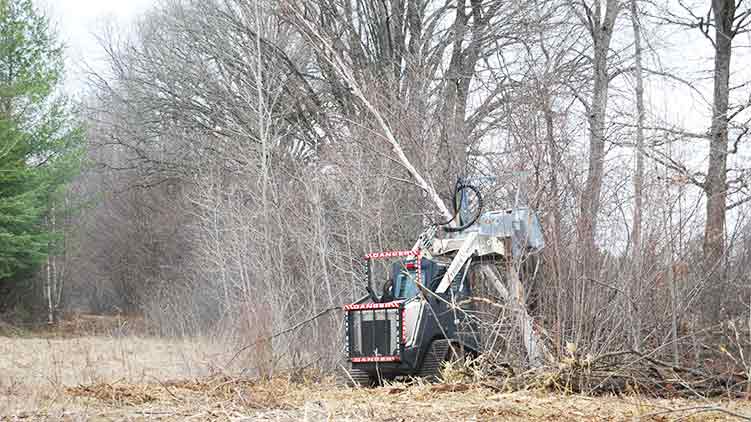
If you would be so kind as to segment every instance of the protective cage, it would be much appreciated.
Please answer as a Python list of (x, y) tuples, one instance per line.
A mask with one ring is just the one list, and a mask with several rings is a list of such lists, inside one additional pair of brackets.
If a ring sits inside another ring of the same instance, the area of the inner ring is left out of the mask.
[(383, 304), (374, 304), (348, 305), (346, 311), (345, 323), (346, 327), (346, 340), (348, 348), (347, 352), (352, 362), (400, 362), (403, 343), (403, 306), (401, 302), (392, 302)]

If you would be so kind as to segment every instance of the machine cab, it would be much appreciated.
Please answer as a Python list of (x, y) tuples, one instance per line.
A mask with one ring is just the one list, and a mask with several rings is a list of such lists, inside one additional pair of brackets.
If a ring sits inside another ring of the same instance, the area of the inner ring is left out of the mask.
[(421, 268), (422, 271), (418, 271), (416, 260), (412, 259), (393, 263), (390, 272), (389, 277), (385, 283), (382, 299), (403, 300), (411, 299), (419, 294), (420, 290), (419, 285), (426, 285), (425, 280), (426, 268)]

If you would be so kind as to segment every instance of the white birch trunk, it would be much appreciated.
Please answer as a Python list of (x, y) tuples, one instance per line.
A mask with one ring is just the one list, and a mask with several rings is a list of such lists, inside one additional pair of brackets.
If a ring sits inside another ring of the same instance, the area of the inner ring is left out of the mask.
[[(48, 324), (54, 324), (54, 293), (53, 286), (55, 274), (54, 258), (52, 244), (49, 242), (48, 247), (46, 273), (46, 281), (44, 291), (46, 298), (48, 314)], [(52, 207), (48, 221), (50, 227), (50, 231), (54, 233), (55, 227), (54, 207)]]
[(46, 276), (46, 280), (44, 288), (44, 293), (46, 297), (47, 306), (48, 312), (48, 324), (54, 324), (52, 297), (51, 285), (52, 271), (51, 259), (52, 260), (51, 254), (48, 254), (47, 261)]

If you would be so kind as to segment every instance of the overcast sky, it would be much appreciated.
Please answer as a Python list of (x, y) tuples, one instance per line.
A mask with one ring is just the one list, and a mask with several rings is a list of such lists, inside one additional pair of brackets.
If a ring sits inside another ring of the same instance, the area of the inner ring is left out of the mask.
[(83, 85), (83, 63), (85, 62), (96, 68), (98, 59), (102, 58), (102, 51), (93, 35), (103, 27), (104, 22), (114, 21), (119, 25), (126, 26), (158, 0), (34, 0), (41, 8), (47, 12), (59, 31), (61, 38), (67, 46), (66, 71), (67, 76), (66, 87), (72, 95), (77, 96)]

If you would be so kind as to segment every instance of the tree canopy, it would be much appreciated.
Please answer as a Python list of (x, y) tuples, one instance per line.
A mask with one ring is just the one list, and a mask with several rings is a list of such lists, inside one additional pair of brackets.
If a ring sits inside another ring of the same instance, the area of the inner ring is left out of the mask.
[(0, 282), (30, 274), (46, 256), (52, 238), (44, 221), (54, 197), (64, 183), (75, 174), (80, 155), (81, 128), (70, 109), (67, 99), (60, 93), (64, 65), (62, 44), (56, 39), (48, 19), (34, 7), (31, 0), (0, 0)]

